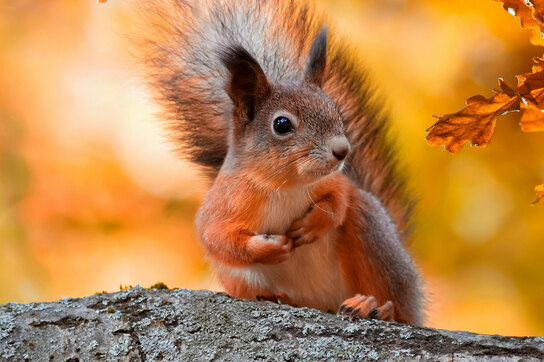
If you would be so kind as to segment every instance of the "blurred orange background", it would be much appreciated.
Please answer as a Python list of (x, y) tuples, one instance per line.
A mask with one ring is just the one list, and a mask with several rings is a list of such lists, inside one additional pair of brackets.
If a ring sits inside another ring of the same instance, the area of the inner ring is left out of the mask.
[[(193, 218), (205, 190), (199, 174), (172, 152), (160, 125), (153, 118), (154, 107), (136, 77), (121, 34), (126, 30), (121, 19), (129, 6), (126, 1), (112, 0), (101, 6), (90, 0), (0, 1), (0, 303), (45, 301), (117, 290), (120, 284), (149, 286), (161, 280), (171, 287), (219, 289), (194, 233)], [(544, 133), (521, 133), (517, 114), (500, 118), (492, 144), (483, 150), (466, 146), (457, 156), (426, 146), (424, 130), (433, 123), (431, 115), (455, 112), (463, 107), (465, 98), (479, 93), (489, 97), (500, 75), (514, 86), (514, 75), (530, 71), (532, 57), (542, 55), (542, 49), (531, 45), (517, 21), (492, 0), (390, 0), (342, 1), (320, 0), (318, 6), (328, 12), (340, 31), (357, 44), (390, 111), (401, 151), (400, 157), (421, 200), (416, 217), (416, 233), (410, 248), (424, 275), (429, 296), (427, 326), (511, 335), (544, 335), (544, 201), (532, 207), (534, 185), (544, 182)]]

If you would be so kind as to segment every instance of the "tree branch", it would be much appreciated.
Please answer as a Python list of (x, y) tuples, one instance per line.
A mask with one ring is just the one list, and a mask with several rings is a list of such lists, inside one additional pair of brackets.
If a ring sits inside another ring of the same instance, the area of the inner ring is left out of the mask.
[(479, 335), (466, 332), (446, 331), (371, 320), (352, 322), (333, 315), (306, 308), (296, 308), (264, 302), (235, 300), (223, 294), (206, 291), (145, 289), (137, 287), (129, 290), (75, 299), (64, 299), (58, 302), (22, 304), (9, 303), (0, 307), (0, 360), (52, 360), (56, 361), (121, 360), (256, 360), (404, 360), (421, 358), (441, 361), (485, 359), (502, 360), (544, 360), (544, 337), (510, 337)]

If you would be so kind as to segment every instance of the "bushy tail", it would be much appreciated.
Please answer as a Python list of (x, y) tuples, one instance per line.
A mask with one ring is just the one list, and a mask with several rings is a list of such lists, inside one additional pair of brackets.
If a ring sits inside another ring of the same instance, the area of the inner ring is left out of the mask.
[[(142, 4), (139, 14), (144, 17), (138, 21), (145, 25), (133, 38), (140, 68), (163, 112), (161, 117), (170, 123), (183, 155), (204, 169), (212, 179), (216, 175), (227, 153), (232, 104), (225, 90), (228, 74), (218, 55), (231, 45), (241, 45), (255, 57), (272, 83), (282, 81), (297, 81), (303, 79), (305, 66), (312, 41), (326, 20), (304, 1), (286, 0), (139, 0)], [(388, 138), (387, 120), (380, 112), (380, 107), (373, 104), (373, 94), (355, 51), (346, 47), (343, 40), (332, 36), (329, 40), (328, 70), (323, 88), (339, 105), (345, 120), (346, 131), (352, 145), (346, 173), (362, 188), (376, 195), (388, 209), (402, 234), (408, 230), (412, 204), (405, 191), (404, 181), (398, 176), (392, 143)]]

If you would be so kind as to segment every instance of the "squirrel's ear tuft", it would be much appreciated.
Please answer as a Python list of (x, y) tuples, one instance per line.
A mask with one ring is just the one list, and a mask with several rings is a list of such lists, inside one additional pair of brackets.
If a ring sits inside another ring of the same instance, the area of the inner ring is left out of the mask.
[(327, 40), (328, 28), (325, 24), (316, 37), (311, 47), (310, 52), (309, 59), (306, 70), (305, 79), (308, 83), (321, 87), (323, 82), (325, 73), (327, 56)]
[(222, 61), (229, 71), (231, 77), (226, 89), (235, 106), (240, 108), (245, 111), (250, 121), (254, 118), (256, 110), (260, 103), (270, 95), (271, 91), (271, 87), (262, 69), (256, 60), (251, 56), (247, 50), (240, 46), (228, 48), (221, 56)]

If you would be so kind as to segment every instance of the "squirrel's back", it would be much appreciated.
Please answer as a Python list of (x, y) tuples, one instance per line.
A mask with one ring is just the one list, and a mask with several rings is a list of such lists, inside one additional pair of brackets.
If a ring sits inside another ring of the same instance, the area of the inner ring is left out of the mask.
[[(232, 116), (232, 103), (225, 89), (229, 74), (220, 56), (231, 46), (242, 46), (257, 60), (270, 82), (295, 83), (303, 80), (309, 52), (313, 39), (326, 22), (324, 17), (305, 1), (285, 0), (147, 0), (142, 2), (140, 14), (144, 15), (144, 27), (133, 37), (142, 71), (158, 103), (162, 106), (163, 118), (171, 123), (184, 154), (192, 161), (201, 166), (213, 179), (223, 163), (229, 147), (229, 132)], [(394, 148), (387, 136), (388, 127), (387, 120), (374, 103), (374, 89), (370, 87), (355, 51), (332, 33), (329, 42), (327, 70), (322, 88), (339, 106), (352, 150), (346, 161), (345, 173), (361, 188), (374, 194), (387, 208), (402, 234), (408, 230), (412, 203), (405, 190), (403, 180), (399, 177), (393, 154)]]

